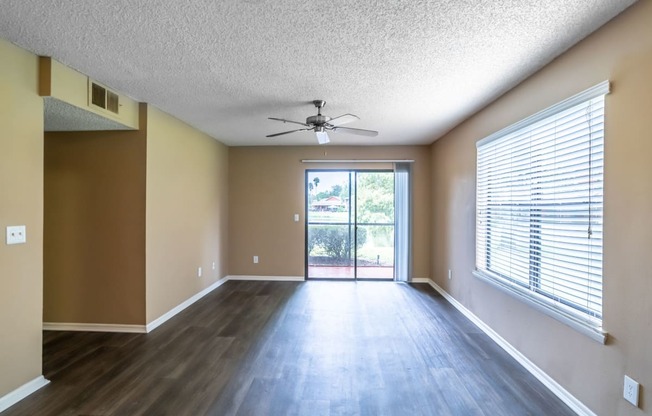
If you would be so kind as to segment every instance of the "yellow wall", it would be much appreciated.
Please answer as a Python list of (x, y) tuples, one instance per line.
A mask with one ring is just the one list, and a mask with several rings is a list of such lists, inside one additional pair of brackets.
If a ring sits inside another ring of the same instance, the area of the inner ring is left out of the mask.
[(146, 135), (144, 131), (57, 132), (45, 134), (44, 277), (44, 322), (60, 323), (145, 324), (145, 185)]
[[(325, 169), (353, 167), (371, 169), (378, 167), (370, 164), (340, 165), (317, 163), (307, 164), (301, 163), (301, 159), (414, 159), (414, 228), (413, 237), (414, 259), (414, 277), (429, 277), (429, 214), (430, 210), (429, 183), (430, 179), (429, 150), (427, 146), (363, 147), (308, 146), (303, 147), (233, 147), (229, 149), (229, 248), (229, 275), (282, 276), (303, 277), (305, 273), (305, 225), (305, 192), (304, 173), (306, 169)], [(296, 213), (300, 214), (300, 222), (294, 222), (292, 216)], [(254, 265), (251, 258), (255, 255), (259, 256), (259, 263)]]
[[(150, 106), (148, 110), (146, 220), (147, 323), (151, 322), (227, 274), (227, 234), (228, 147), (159, 110)], [(203, 274), (201, 278), (197, 276), (197, 268), (202, 266)], [(211, 268), (215, 261), (215, 271)]]
[[(642, 383), (642, 405), (648, 415), (652, 406), (652, 272), (649, 263), (652, 234), (650, 219), (652, 212), (652, 135), (652, 2), (640, 2), (556, 60), (544, 69), (433, 144), (432, 149), (433, 231), (432, 269), (434, 280), (543, 370), (599, 415), (637, 415), (642, 413), (622, 399), (623, 375), (627, 374)], [(612, 80), (612, 92), (606, 99), (604, 257), (604, 328), (610, 333), (610, 341), (604, 346), (519, 302), (472, 276), (474, 266), (475, 182), (475, 141), (606, 79)], [(453, 280), (446, 279), (448, 268), (453, 270)]]
[[(0, 154), (2, 158), (0, 165), (0, 229), (2, 237), (0, 244), (0, 337), (0, 397), (27, 382), (41, 375), (42, 324), (42, 301), (43, 161), (43, 101), (37, 94), (37, 57), (0, 39)], [(4, 241), (5, 227), (11, 225), (26, 225), (27, 244), (7, 246)]]

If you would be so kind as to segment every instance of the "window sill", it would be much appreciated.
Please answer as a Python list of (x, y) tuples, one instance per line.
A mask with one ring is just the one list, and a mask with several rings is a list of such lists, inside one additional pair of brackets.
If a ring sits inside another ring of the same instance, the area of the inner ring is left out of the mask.
[(581, 333), (602, 344), (606, 343), (608, 333), (602, 330), (602, 328), (591, 322), (583, 320), (565, 311), (560, 309), (549, 303), (532, 296), (529, 292), (507, 284), (500, 281), (482, 272), (475, 270), (473, 275), (499, 289), (511, 296), (525, 303), (543, 313), (563, 323)]

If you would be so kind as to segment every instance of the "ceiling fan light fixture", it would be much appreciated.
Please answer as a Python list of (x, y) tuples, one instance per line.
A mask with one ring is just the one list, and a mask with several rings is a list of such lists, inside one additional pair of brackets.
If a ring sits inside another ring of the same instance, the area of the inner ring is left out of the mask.
[(323, 127), (317, 127), (315, 130), (316, 136), (319, 144), (325, 144), (330, 142), (329, 136), (326, 132)]

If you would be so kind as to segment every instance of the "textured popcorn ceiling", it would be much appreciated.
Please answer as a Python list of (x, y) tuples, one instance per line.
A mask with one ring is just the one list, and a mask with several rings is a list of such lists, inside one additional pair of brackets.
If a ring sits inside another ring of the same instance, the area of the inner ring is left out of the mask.
[(635, 0), (469, 0), (412, 1), (294, 0), (166, 0), (128, 1), (0, 0), (0, 36), (40, 55), (50, 56), (137, 100), (149, 102), (229, 145), (316, 144), (313, 132), (302, 132), (267, 140), (264, 135), (292, 129), (291, 125), (267, 120), (268, 115), (300, 121), (315, 113), (310, 100), (326, 99), (325, 115), (356, 114), (361, 120), (346, 126), (380, 130), (376, 138), (331, 133), (332, 144), (407, 144), (430, 143), (631, 5)]

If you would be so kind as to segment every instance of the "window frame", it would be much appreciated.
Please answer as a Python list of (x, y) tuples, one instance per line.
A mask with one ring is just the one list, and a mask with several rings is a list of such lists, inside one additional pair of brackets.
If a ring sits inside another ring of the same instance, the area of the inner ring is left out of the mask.
[[(507, 276), (488, 270), (488, 263), (492, 254), (488, 252), (485, 256), (486, 266), (479, 268), (479, 261), (478, 250), (482, 247), (488, 248), (485, 242), (482, 246), (479, 240), (482, 231), (491, 229), (486, 224), (483, 229), (476, 229), (476, 262), (473, 275), (542, 312), (558, 320), (597, 341), (604, 344), (608, 334), (603, 330), (601, 317), (592, 317), (589, 310), (583, 311), (575, 306), (570, 306), (561, 299), (555, 299), (550, 296), (537, 290), (538, 285), (536, 273), (532, 272), (532, 260), (530, 256), (528, 275), (528, 285), (519, 282), (512, 276)], [(599, 84), (558, 103), (486, 137), (475, 144), (478, 149), (494, 141), (526, 129), (537, 123), (555, 116), (569, 109), (609, 93), (610, 89), (609, 81), (604, 81)], [(522, 248), (531, 252), (532, 242), (532, 233), (530, 229), (527, 239)], [(476, 227), (480, 227), (481, 210), (476, 203)], [(479, 159), (476, 159), (476, 175), (478, 180), (479, 170)], [(476, 202), (479, 197), (479, 186), (476, 182)], [(534, 222), (528, 220), (530, 228)], [(485, 239), (490, 234), (485, 232)], [(599, 251), (603, 252), (604, 244)]]

